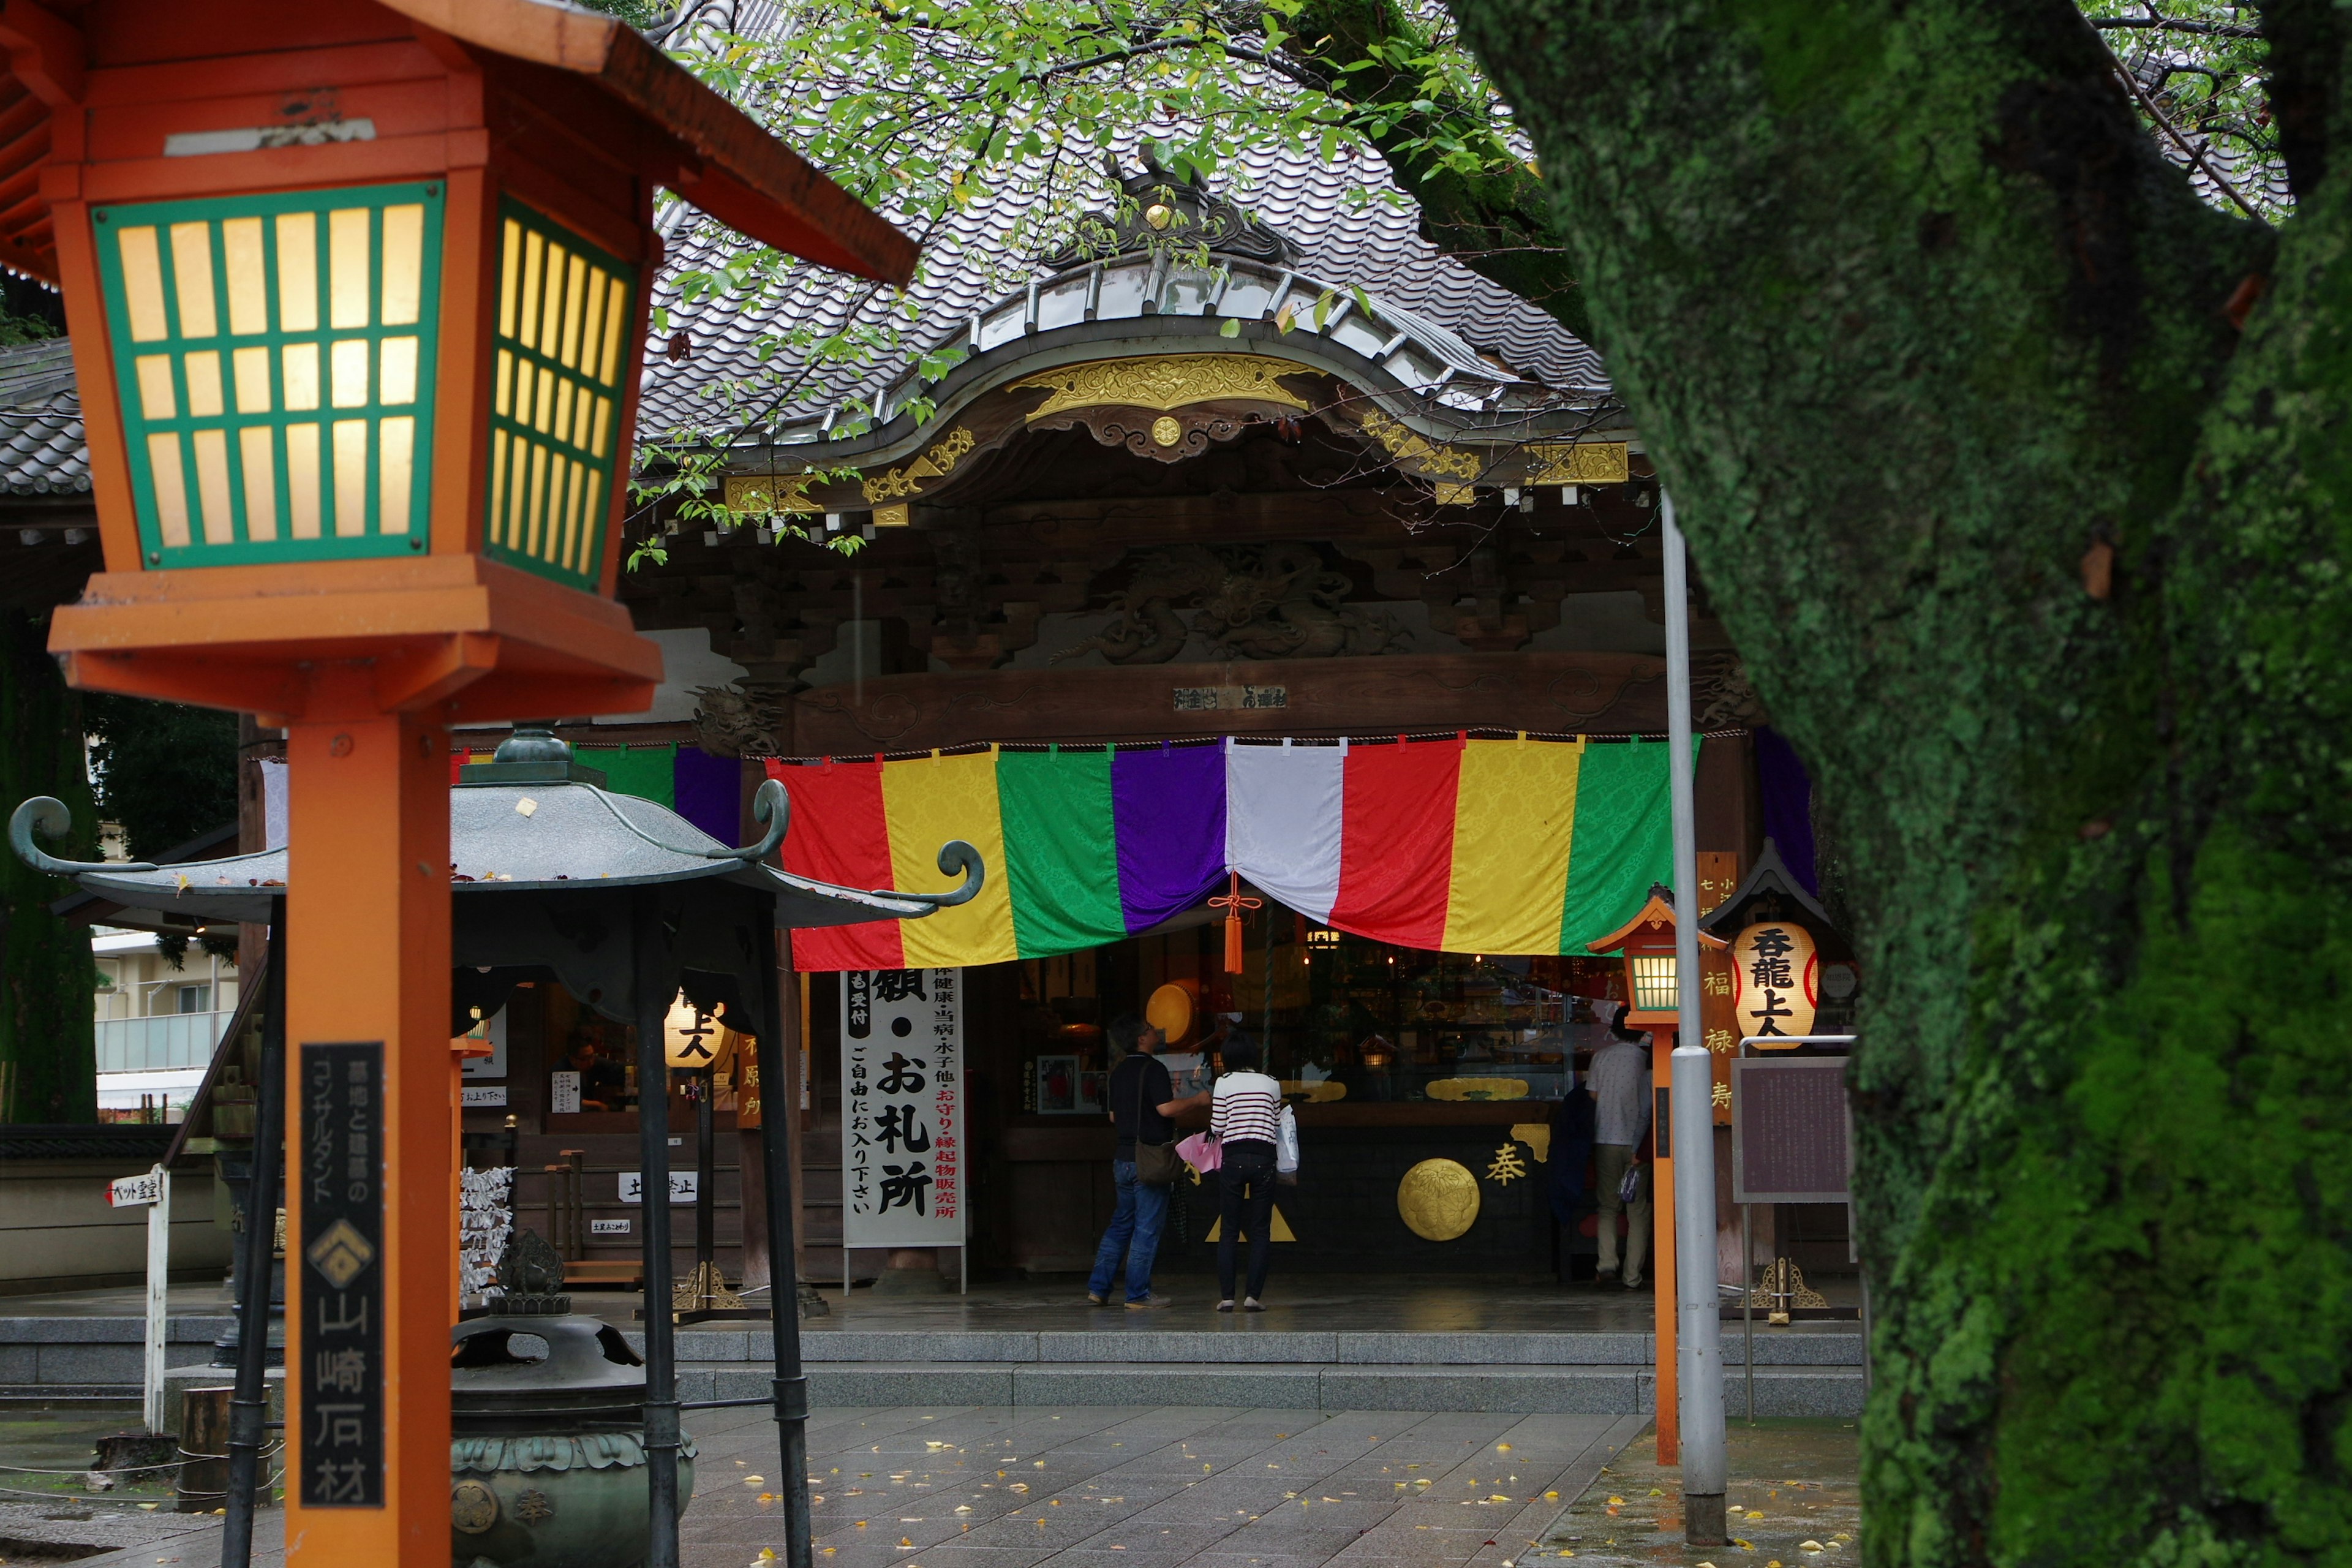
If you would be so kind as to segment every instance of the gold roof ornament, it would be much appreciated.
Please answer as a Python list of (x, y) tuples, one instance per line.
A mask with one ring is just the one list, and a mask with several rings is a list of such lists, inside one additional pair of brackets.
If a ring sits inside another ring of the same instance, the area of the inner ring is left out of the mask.
[(1229, 399), (1259, 401), (1309, 412), (1310, 404), (1281, 384), (1279, 377), (1313, 373), (1297, 363), (1265, 356), (1237, 353), (1202, 353), (1087, 362), (1012, 383), (1012, 390), (1043, 389), (1051, 395), (1026, 416), (1030, 423), (1071, 409), (1104, 406), (1129, 406), (1167, 412), (1194, 404)]

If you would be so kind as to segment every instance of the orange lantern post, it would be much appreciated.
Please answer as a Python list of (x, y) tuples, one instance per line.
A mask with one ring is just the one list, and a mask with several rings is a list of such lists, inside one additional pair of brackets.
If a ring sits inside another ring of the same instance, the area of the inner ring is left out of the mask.
[[(1680, 1457), (1678, 1388), (1675, 1205), (1669, 1113), (1672, 1060), (1679, 1023), (1678, 965), (1675, 948), (1675, 914), (1669, 888), (1654, 884), (1644, 906), (1624, 927), (1588, 945), (1597, 955), (1622, 952), (1626, 966), (1630, 1003), (1626, 1024), (1651, 1032), (1653, 1046), (1654, 1105), (1652, 1121), (1654, 1158), (1651, 1181), (1654, 1217), (1653, 1276), (1658, 1463), (1677, 1464)], [(1703, 949), (1723, 950), (1724, 941), (1703, 931), (1698, 933)]]
[(657, 186), (781, 250), (877, 279), (906, 280), (915, 247), (621, 23), (542, 0), (11, 0), (1, 11), (1, 146), (0, 262), (60, 285), (70, 326), (107, 569), (54, 618), (51, 643), (73, 685), (248, 712), (288, 731), (290, 773), (287, 1083), (289, 1105), (287, 1524), (290, 1562), (444, 1566), (448, 1560), (452, 1287), (447, 728), (453, 723), (643, 709), (661, 676), (660, 656), (614, 601), (628, 447), (659, 237), (653, 218)]

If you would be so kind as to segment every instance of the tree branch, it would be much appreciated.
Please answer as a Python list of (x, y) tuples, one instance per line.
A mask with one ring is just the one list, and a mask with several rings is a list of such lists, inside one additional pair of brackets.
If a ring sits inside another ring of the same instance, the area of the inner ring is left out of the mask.
[(1322, 90), (1354, 105), (1399, 110), (1386, 127), (1371, 127), (1368, 133), (1402, 188), (1421, 205), (1423, 233), (1433, 245), (1465, 267), (1541, 309), (1580, 338), (1590, 339), (1592, 324), (1549, 193), (1534, 167), (1517, 164), (1467, 175), (1431, 157), (1429, 147), (1453, 134), (1465, 140), (1494, 137), (1494, 125), (1475, 106), (1439, 103), (1422, 98), (1419, 75), (1381, 62), (1353, 69), (1405, 44), (1408, 56), (1424, 53), (1431, 43), (1411, 12), (1396, 0), (1310, 0), (1294, 19), (1286, 50), (1318, 76)]

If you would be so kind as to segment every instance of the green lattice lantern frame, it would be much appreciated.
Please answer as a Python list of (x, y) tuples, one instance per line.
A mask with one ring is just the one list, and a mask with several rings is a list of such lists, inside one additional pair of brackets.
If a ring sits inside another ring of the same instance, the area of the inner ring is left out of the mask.
[[(104, 206), (93, 214), (142, 557), (149, 567), (235, 565), (403, 555), (428, 551), (442, 289), (444, 187), (436, 182)], [(622, 427), (639, 271), (520, 203), (501, 202), (488, 479), (480, 504), (483, 553), (572, 586), (596, 591), (625, 433)]]
[(247, 564), (424, 552), (428, 548), (436, 371), (438, 360), (444, 187), (432, 183), (102, 206), (92, 211), (142, 554), (150, 567)]
[(593, 591), (602, 567), (605, 528), (626, 442), (621, 426), (636, 306), (637, 270), (522, 204), (508, 199), (500, 205), (499, 305), (494, 329), (489, 468), (483, 535), (485, 554)]

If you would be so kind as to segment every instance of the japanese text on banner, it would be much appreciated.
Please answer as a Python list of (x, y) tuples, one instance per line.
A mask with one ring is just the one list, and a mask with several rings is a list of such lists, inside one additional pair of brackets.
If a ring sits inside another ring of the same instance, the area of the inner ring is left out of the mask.
[(961, 1246), (965, 1237), (962, 1195), (961, 970), (847, 971), (842, 975), (842, 1050), (845, 1242), (849, 1247)]

